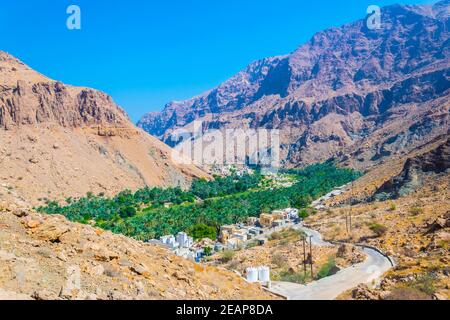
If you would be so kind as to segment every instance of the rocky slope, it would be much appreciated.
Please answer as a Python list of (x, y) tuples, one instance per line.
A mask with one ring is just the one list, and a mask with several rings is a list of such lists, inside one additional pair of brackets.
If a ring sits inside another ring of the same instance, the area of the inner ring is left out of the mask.
[(124, 111), (115, 104), (110, 96), (93, 89), (71, 86), (46, 78), (7, 53), (0, 52), (0, 200), (12, 193), (34, 204), (44, 198), (56, 199), (84, 195), (88, 192), (114, 194), (126, 188), (134, 189), (148, 185), (169, 186), (173, 185), (186, 186), (193, 177), (206, 177), (204, 173), (194, 166), (178, 165), (171, 160), (171, 149), (157, 139), (137, 128), (132, 124)]
[[(319, 230), (328, 240), (337, 240), (374, 246), (379, 248), (393, 258), (396, 264), (394, 269), (383, 275), (382, 281), (370, 287), (361, 286), (342, 295), (341, 299), (392, 299), (396, 300), (425, 299), (439, 299), (446, 300), (450, 299), (449, 254), (448, 246), (450, 238), (450, 172), (446, 169), (448, 161), (448, 136), (414, 151), (400, 159), (385, 162), (374, 167), (343, 194), (328, 201), (327, 207), (305, 221), (310, 227)], [(392, 199), (374, 197), (380, 190), (392, 193)], [(351, 229), (347, 232), (347, 224), (349, 215), (351, 215)], [(411, 184), (411, 177), (418, 177), (419, 183)]]
[(371, 166), (392, 155), (409, 152), (413, 148), (427, 143), (437, 136), (446, 133), (450, 126), (449, 111), (449, 90), (450, 86), (449, 67), (449, 15), (450, 2), (445, 0), (433, 5), (415, 6), (393, 5), (382, 9), (382, 29), (368, 30), (365, 20), (317, 33), (310, 41), (288, 55), (264, 59), (253, 63), (244, 70), (211, 91), (186, 101), (169, 103), (161, 113), (151, 113), (143, 117), (138, 125), (168, 143), (172, 143), (170, 135), (178, 129), (187, 127), (195, 120), (205, 121), (204, 129), (245, 128), (273, 128), (281, 130), (282, 155), (289, 166), (297, 166), (337, 157), (343, 164), (363, 169)]
[(234, 273), (218, 268), (199, 265), (175, 256), (166, 249), (140, 242), (85, 225), (71, 223), (61, 216), (41, 215), (14, 205), (6, 205), (2, 203), (0, 207), (0, 299), (36, 299), (40, 300), (69, 299), (121, 300), (140, 299), (278, 299), (265, 291), (258, 285), (251, 285)]
[(398, 175), (390, 179), (379, 188), (376, 195), (377, 198), (397, 198), (403, 195), (413, 192), (423, 185), (424, 175), (429, 174), (436, 174), (450, 172), (450, 138), (446, 142), (435, 149), (422, 155), (410, 158), (407, 160), (401, 173)]

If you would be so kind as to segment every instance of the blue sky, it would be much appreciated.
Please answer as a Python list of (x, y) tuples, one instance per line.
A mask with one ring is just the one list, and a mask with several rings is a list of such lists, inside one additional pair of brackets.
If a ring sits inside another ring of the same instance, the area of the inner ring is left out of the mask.
[[(289, 53), (306, 41), (316, 32), (329, 27), (336, 26), (364, 17), (367, 7), (372, 4), (382, 6), (398, 2), (408, 4), (434, 2), (423, 0), (336, 0), (332, 1), (310, 0), (176, 0), (172, 1), (140, 0), (29, 0), (3, 2), (0, 11), (0, 49), (9, 52), (45, 75), (69, 84), (87, 86), (102, 90), (110, 94), (130, 115), (135, 122), (146, 112), (161, 110), (166, 102), (185, 99), (211, 89), (237, 72), (253, 61), (264, 57)], [(78, 5), (82, 12), (82, 30), (68, 30), (66, 26), (66, 8), (72, 4)]]

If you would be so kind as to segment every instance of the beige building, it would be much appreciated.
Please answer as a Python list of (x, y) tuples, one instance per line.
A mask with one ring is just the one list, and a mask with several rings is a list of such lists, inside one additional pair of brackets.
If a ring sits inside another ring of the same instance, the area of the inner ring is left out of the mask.
[(249, 217), (246, 222), (247, 226), (254, 226), (258, 220), (258, 218), (254, 217)]
[(275, 219), (273, 215), (272, 214), (268, 214), (264, 213), (260, 215), (259, 223), (260, 221), (261, 226), (266, 227), (271, 227)]
[(273, 214), (275, 220), (279, 220), (288, 219), (289, 217), (289, 215), (287, 211), (283, 210), (275, 210), (272, 212), (272, 216)]
[(236, 227), (232, 225), (225, 225), (227, 226), (222, 226), (220, 227), (219, 240), (221, 243), (226, 244), (228, 240), (231, 236), (236, 231)]

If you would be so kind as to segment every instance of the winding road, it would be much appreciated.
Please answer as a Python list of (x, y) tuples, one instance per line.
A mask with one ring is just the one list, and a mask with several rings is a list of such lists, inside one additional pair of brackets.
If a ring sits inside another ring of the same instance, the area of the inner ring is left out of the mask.
[[(311, 283), (307, 285), (303, 285), (294, 283), (282, 282), (273, 282), (270, 291), (283, 296), (290, 300), (333, 300), (342, 293), (363, 283), (368, 284), (378, 279), (387, 271), (392, 267), (391, 261), (386, 257), (374, 249), (364, 248), (363, 250), (367, 257), (365, 261), (342, 270), (336, 274)], [(294, 229), (303, 230), (308, 236), (312, 236), (311, 240), (313, 245), (322, 246), (335, 246), (323, 240), (320, 234), (316, 231), (307, 228), (297, 224)]]

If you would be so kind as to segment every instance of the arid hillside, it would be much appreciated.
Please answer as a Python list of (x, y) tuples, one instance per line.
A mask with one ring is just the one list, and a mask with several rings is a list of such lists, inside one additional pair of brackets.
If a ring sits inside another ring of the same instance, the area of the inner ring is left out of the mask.
[(71, 223), (61, 216), (41, 215), (15, 205), (1, 203), (0, 208), (0, 299), (99, 299), (103, 300), (118, 299), (278, 299), (265, 291), (258, 285), (251, 285), (232, 272), (223, 269), (195, 264), (172, 254), (166, 249), (134, 240), (85, 225)]
[(124, 111), (114, 103), (111, 97), (99, 91), (87, 88), (69, 86), (49, 79), (33, 70), (15, 58), (0, 51), (0, 199), (5, 198), (12, 194), (34, 204), (40, 203), (39, 199), (62, 199), (69, 197), (84, 195), (88, 192), (114, 194), (126, 188), (133, 189), (146, 186), (187, 186), (193, 177), (206, 177), (206, 174), (196, 167), (187, 165), (178, 165), (171, 160), (172, 151), (169, 147), (133, 125)]
[(329, 207), (308, 218), (306, 222), (310, 227), (320, 231), (326, 239), (370, 245), (379, 248), (393, 258), (396, 264), (395, 268), (384, 275), (380, 283), (375, 283), (373, 288), (361, 286), (343, 295), (342, 299), (450, 299), (449, 255), (450, 231), (450, 173), (447, 156), (449, 140), (444, 139), (418, 150), (400, 160), (376, 167), (354, 184), (352, 189), (328, 202)]

